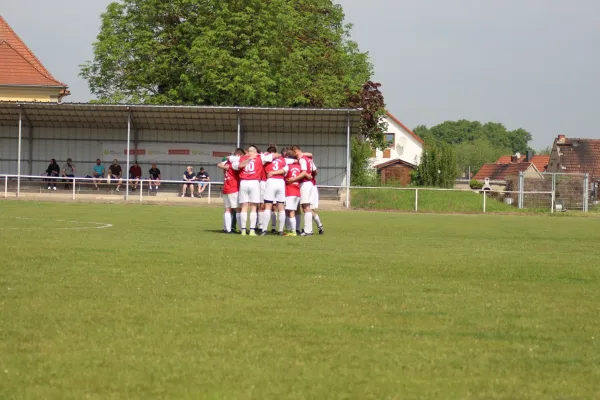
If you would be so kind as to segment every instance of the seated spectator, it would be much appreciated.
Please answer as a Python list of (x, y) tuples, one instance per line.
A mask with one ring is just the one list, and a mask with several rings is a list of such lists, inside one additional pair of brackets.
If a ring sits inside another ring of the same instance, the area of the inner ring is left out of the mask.
[(133, 186), (132, 191), (135, 192), (140, 181), (142, 175), (142, 171), (140, 166), (138, 164), (137, 160), (136, 160), (129, 170), (129, 179), (133, 180)]
[(103, 165), (102, 164), (100, 159), (96, 159), (96, 163), (93, 167), (92, 174), (93, 179), (92, 181), (97, 191), (98, 189), (99, 191), (98, 183), (101, 183), (102, 180), (105, 175), (105, 169)]
[(158, 191), (158, 188), (160, 184), (161, 176), (161, 172), (159, 168), (158, 169), (155, 163), (153, 163), (151, 168), (149, 171), (150, 187), (150, 191), (152, 191), (153, 189), (153, 184), (154, 186), (154, 190)]
[(196, 176), (196, 180), (199, 181), (198, 186), (198, 195), (201, 199), (202, 198), (202, 194), (206, 188), (207, 187), (207, 183), (206, 182), (210, 181), (210, 179), (209, 175), (202, 166)]
[(46, 175), (48, 178), (43, 180), (48, 182), (48, 190), (52, 190), (50, 189), (56, 190), (56, 186), (55, 179), (51, 178), (53, 177), (58, 177), (60, 172), (60, 168), (57, 163), (55, 159), (51, 159), (46, 171)]
[(182, 197), (185, 197), (186, 191), (189, 186), (190, 190), (191, 197), (194, 197), (194, 187), (195, 175), (193, 172), (193, 168), (189, 165), (183, 175), (184, 185), (183, 183), (183, 188)]
[(109, 182), (110, 184), (110, 180), (116, 180), (117, 182), (117, 186), (116, 191), (118, 192), (120, 191), (120, 187), (122, 183), (122, 168), (119, 164), (117, 159), (114, 159), (113, 163), (109, 168)]
[[(73, 163), (71, 158), (68, 158), (66, 164), (63, 165), (62, 170), (62, 175), (63, 177), (72, 178), (75, 176), (76, 169), (74, 163)], [(70, 184), (71, 180), (64, 179), (65, 185), (64, 189), (70, 189)]]

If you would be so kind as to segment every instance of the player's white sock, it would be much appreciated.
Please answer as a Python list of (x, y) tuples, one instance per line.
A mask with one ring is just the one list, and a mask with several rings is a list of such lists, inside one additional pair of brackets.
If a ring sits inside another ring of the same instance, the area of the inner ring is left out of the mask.
[[(271, 229), (277, 229), (275, 228), (277, 225), (277, 215), (274, 211), (271, 215)], [(280, 219), (281, 221), (281, 216)]]
[(304, 232), (308, 234), (308, 233), (312, 233), (312, 212), (307, 212), (305, 213), (304, 214)]
[[(271, 218), (272, 211), (267, 209), (263, 212), (263, 225), (262, 229), (265, 230), (267, 230), (269, 221)], [(273, 226), (275, 226), (274, 224)]]
[[(262, 230), (263, 228), (264, 215), (264, 211), (260, 211), (259, 209), (258, 214), (258, 228)], [(252, 227), (253, 229), (255, 225), (253, 223)]]
[(240, 224), (238, 224), (238, 225), (241, 230), (245, 230), (246, 229), (247, 219), (247, 212), (241, 212), (240, 219)]
[[(286, 219), (285, 215), (285, 211), (279, 211), (278, 217), (279, 219), (279, 227), (278, 232), (282, 232), (284, 230), (285, 226)], [(272, 226), (275, 227), (275, 223), (274, 222)], [(272, 215), (275, 216), (275, 214)]]
[(322, 227), (322, 223), (321, 223), (319, 215), (313, 213), (313, 218), (315, 222), (316, 223), (318, 228), (321, 228)]
[(257, 212), (250, 212), (250, 224), (251, 230), (254, 230), (256, 225), (257, 219)]
[(231, 213), (226, 211), (224, 215), (225, 226), (225, 230), (229, 232), (231, 231), (232, 223), (232, 217)]
[(297, 228), (299, 231), (299, 229), (301, 225), (301, 215), (298, 211), (295, 216), (295, 223), (296, 229), (295, 227), (294, 232)]
[(289, 218), (289, 224), (291, 232), (295, 232), (296, 230), (296, 218)]

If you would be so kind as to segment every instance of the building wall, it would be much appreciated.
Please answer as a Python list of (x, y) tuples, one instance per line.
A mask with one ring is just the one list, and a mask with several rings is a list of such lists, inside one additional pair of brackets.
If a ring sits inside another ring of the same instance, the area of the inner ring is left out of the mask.
[(0, 101), (12, 101), (35, 102), (58, 102), (58, 99), (61, 89), (55, 88), (17, 87), (0, 87)]
[(383, 184), (398, 184), (401, 186), (408, 186), (411, 181), (410, 173), (412, 172), (412, 168), (404, 165), (391, 165), (380, 170), (381, 182)]
[[(41, 175), (46, 168), (50, 159), (55, 158), (61, 166), (71, 156), (77, 168), (77, 176), (91, 175), (91, 170), (97, 158), (103, 159), (103, 142), (126, 142), (127, 131), (114, 129), (34, 128), (32, 132), (32, 140), (29, 139), (29, 128), (24, 126), (22, 130), (22, 174)], [(317, 183), (323, 185), (343, 185), (346, 177), (346, 133), (325, 135), (307, 134), (292, 137), (288, 134), (271, 132), (267, 134), (246, 135), (242, 137), (242, 145), (255, 144), (264, 149), (271, 143), (298, 144), (306, 151), (314, 153), (314, 160), (319, 170)], [(197, 143), (209, 147), (213, 145), (225, 145), (234, 150), (237, 140), (237, 132), (207, 132), (140, 130), (132, 135), (131, 149), (135, 148), (134, 140), (137, 139), (138, 149), (149, 143)], [(0, 174), (15, 174), (17, 170), (18, 127), (16, 123), (14, 127), (0, 126)], [(165, 163), (157, 165), (161, 170), (163, 179), (180, 179), (187, 163)], [(193, 165), (196, 172), (202, 166), (208, 171), (214, 181), (223, 181), (223, 173), (215, 166), (221, 159), (215, 158), (214, 163), (209, 165)], [(140, 163), (145, 176), (150, 167), (150, 163)], [(126, 155), (118, 158), (122, 166), (126, 165)], [(30, 162), (29, 144), (32, 144), (32, 162)], [(109, 164), (105, 162), (104, 167), (108, 169)]]
[(377, 150), (375, 157), (370, 160), (372, 165), (378, 164), (393, 159), (400, 159), (406, 162), (417, 165), (419, 164), (422, 152), (422, 144), (403, 128), (387, 117), (383, 117), (388, 124), (387, 132), (395, 134), (393, 147), (385, 150)]

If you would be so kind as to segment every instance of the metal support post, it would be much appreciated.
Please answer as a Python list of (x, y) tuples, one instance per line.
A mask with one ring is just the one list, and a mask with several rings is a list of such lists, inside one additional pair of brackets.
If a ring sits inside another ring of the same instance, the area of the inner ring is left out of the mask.
[(211, 182), (208, 182), (208, 204), (211, 204)]
[(130, 157), (130, 148), (131, 126), (131, 112), (130, 109), (128, 113), (127, 132), (127, 144), (126, 167), (126, 171), (124, 171), (126, 175), (126, 187), (125, 200), (128, 200), (129, 194), (129, 179)]
[(555, 192), (556, 191), (552, 190), (551, 195), (551, 214), (555, 213), (554, 212), (555, 206), (556, 197), (555, 199)]
[(238, 149), (241, 145), (241, 118), (240, 109), (237, 109), (237, 147)]
[(7, 198), (8, 196), (8, 176), (5, 176), (4, 183), (4, 197)]
[(20, 182), (21, 174), (21, 158), (22, 136), (22, 109), (20, 106), (19, 111), (18, 136), (18, 152), (17, 179), (17, 197), (20, 197), (20, 186), (21, 180)]
[(483, 191), (483, 213), (486, 213), (486, 200), (487, 196), (485, 191)]
[(415, 188), (415, 209), (414, 209), (416, 213), (418, 210), (418, 190), (419, 189)]
[(589, 174), (585, 173), (584, 177), (583, 194), (583, 210), (584, 212), (588, 212), (588, 202), (589, 198), (588, 194), (589, 188)]
[(140, 185), (139, 194), (140, 192), (139, 199), (140, 203), (142, 203), (143, 199), (143, 184), (144, 182), (141, 178), (140, 181)]
[(76, 196), (76, 178), (74, 177), (70, 179), (72, 179), (72, 200), (75, 200)]
[(519, 179), (518, 206), (519, 210), (524, 208), (524, 177), (523, 172), (519, 172)]
[(350, 137), (351, 131), (350, 118), (350, 114), (348, 111), (347, 116), (347, 151), (346, 158), (347, 156), (346, 177), (346, 208), (349, 209), (350, 207), (350, 187), (351, 181), (350, 183), (351, 167), (351, 146)]

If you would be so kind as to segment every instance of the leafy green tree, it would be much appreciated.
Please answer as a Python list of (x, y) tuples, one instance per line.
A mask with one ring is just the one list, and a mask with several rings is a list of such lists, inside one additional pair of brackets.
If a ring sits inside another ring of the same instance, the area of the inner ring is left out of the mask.
[(111, 3), (103, 14), (101, 30), (94, 45), (94, 59), (82, 66), (81, 73), (100, 102), (120, 103), (124, 102), (162, 104), (341, 107), (348, 103), (349, 94), (357, 94), (373, 73), (368, 58), (349, 37), (351, 26), (344, 23), (343, 9), (329, 0), (247, 0), (231, 1), (209, 0), (125, 0)]
[(434, 187), (450, 188), (454, 186), (457, 175), (456, 158), (453, 148), (446, 143), (428, 139), (425, 143), (421, 158), (421, 162), (412, 174), (412, 183), (417, 186)]
[(511, 148), (501, 148), (495, 147), (489, 139), (481, 138), (473, 141), (465, 142), (452, 146), (455, 152), (458, 168), (465, 172), (470, 168), (470, 171), (472, 175), (476, 174), (479, 169), (486, 163), (495, 162), (500, 156), (510, 154), (512, 152)]

